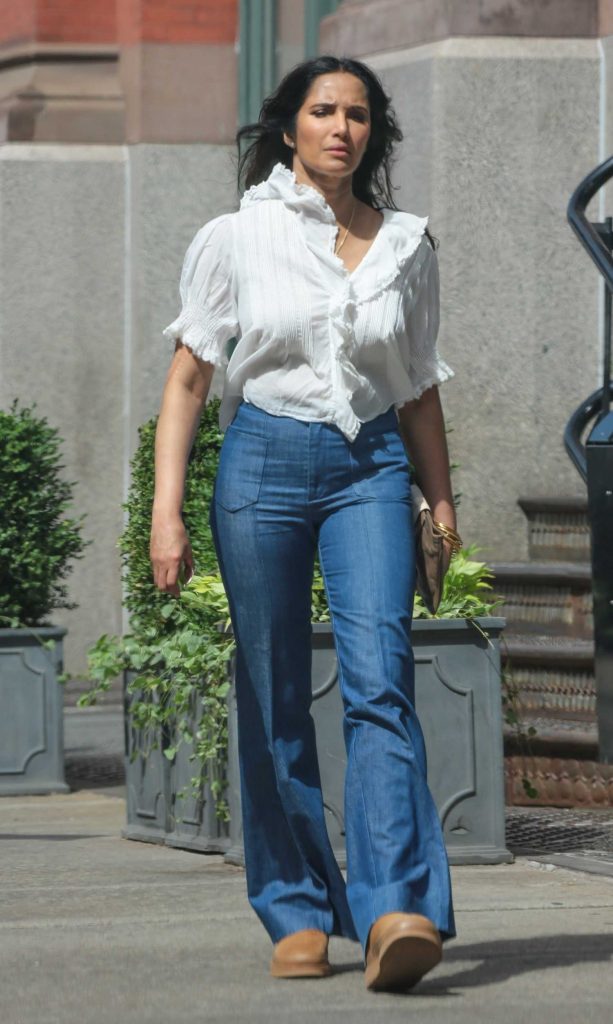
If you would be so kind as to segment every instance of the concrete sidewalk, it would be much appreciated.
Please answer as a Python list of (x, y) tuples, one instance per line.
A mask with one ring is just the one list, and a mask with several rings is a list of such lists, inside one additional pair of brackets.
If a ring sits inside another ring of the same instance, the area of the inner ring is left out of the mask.
[(221, 856), (196, 854), (124, 840), (118, 835), (126, 814), (122, 788), (118, 787), (46, 797), (11, 797), (0, 799), (0, 832), (3, 876), (0, 957), (3, 1024), (145, 1024), (191, 1024), (195, 1021), (307, 1022), (322, 1016), (329, 1022), (401, 1022), (410, 1018), (462, 1024), (482, 1019), (491, 1022), (601, 1022), (610, 1018), (613, 995), (613, 878), (553, 867), (521, 857), (512, 865), (452, 867), (458, 937), (445, 945), (444, 961), (409, 994), (370, 993), (364, 986), (360, 945), (336, 937), (330, 940), (330, 958), (337, 971), (329, 979), (277, 980), (268, 975), (271, 943), (246, 899), (244, 870), (224, 864)]

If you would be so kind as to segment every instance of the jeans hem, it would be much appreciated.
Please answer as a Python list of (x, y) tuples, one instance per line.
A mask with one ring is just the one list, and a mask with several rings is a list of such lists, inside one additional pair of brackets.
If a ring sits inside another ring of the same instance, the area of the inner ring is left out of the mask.
[(298, 931), (305, 929), (316, 929), (324, 932), (330, 936), (336, 936), (358, 942), (359, 938), (356, 930), (350, 932), (338, 922), (332, 919), (333, 915), (312, 919), (302, 919), (294, 925), (290, 924), (273, 928), (267, 925), (263, 918), (258, 914), (268, 933), (273, 943), (277, 943), (283, 938)]

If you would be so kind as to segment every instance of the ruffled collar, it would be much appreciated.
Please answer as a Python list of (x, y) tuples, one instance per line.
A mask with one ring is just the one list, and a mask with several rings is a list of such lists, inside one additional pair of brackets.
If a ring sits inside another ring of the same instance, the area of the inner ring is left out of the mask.
[(307, 210), (326, 222), (336, 224), (336, 219), (334, 213), (321, 192), (312, 186), (298, 183), (294, 172), (281, 162), (277, 162), (274, 166), (267, 179), (249, 188), (244, 194), (240, 204), (241, 208), (250, 204), (269, 199), (279, 199), (288, 207), (297, 210)]
[(348, 272), (341, 258), (334, 253), (338, 229), (334, 212), (321, 192), (311, 185), (298, 183), (294, 172), (281, 162), (277, 162), (267, 178), (245, 191), (240, 204), (241, 211), (267, 200), (280, 201), (297, 216), (307, 245), (329, 270), (333, 271), (339, 282), (346, 288), (350, 287), (357, 304), (369, 300), (392, 283), (415, 253), (424, 234), (429, 218), (387, 208), (382, 209), (383, 221), (371, 246), (356, 269)]

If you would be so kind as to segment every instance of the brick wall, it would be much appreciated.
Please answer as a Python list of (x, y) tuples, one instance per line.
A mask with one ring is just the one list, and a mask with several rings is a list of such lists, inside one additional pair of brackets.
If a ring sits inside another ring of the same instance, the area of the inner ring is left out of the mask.
[(37, 40), (43, 42), (113, 43), (116, 38), (116, 12), (113, 0), (37, 0)]
[(37, 0), (0, 0), (0, 44), (18, 44), (32, 41), (35, 37), (36, 13)]
[(116, 38), (116, 12), (114, 0), (0, 0), (0, 44), (16, 44), (35, 41), (46, 43), (113, 43)]
[(16, 44), (35, 41), (47, 43), (109, 43), (132, 44), (142, 42), (175, 44), (179, 43), (232, 44), (236, 38), (238, 22), (238, 0), (0, 0), (0, 44)]
[(216, 44), (233, 43), (236, 37), (238, 20), (238, 0), (118, 0), (118, 34), (120, 43), (130, 45), (138, 42), (155, 43), (195, 43)]

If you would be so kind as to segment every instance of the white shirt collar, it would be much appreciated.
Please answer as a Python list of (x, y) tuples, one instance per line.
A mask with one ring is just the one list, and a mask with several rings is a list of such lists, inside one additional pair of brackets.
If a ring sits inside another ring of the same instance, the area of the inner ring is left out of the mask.
[(320, 191), (312, 186), (297, 183), (295, 173), (282, 162), (277, 162), (267, 178), (247, 190), (241, 201), (241, 208), (252, 203), (267, 199), (281, 199), (288, 207), (298, 211), (307, 210), (319, 220), (336, 225), (336, 219), (333, 211)]
[(307, 245), (346, 286), (350, 284), (357, 304), (367, 301), (389, 285), (404, 267), (407, 261), (416, 251), (423, 236), (429, 218), (387, 208), (382, 209), (384, 219), (378, 234), (363, 260), (353, 272), (349, 273), (340, 258), (334, 254), (337, 231), (335, 214), (321, 192), (312, 186), (298, 183), (294, 172), (281, 162), (277, 162), (267, 178), (246, 190), (239, 205), (242, 210), (266, 200), (279, 200), (298, 216)]

